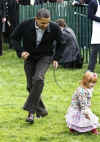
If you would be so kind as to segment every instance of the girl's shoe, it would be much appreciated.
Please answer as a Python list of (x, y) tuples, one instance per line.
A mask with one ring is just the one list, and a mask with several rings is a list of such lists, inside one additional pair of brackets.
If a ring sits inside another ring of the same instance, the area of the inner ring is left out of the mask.
[(96, 135), (100, 134), (99, 131), (95, 128), (94, 130), (93, 128), (91, 132)]
[(74, 129), (70, 128), (70, 132), (72, 133), (76, 132)]

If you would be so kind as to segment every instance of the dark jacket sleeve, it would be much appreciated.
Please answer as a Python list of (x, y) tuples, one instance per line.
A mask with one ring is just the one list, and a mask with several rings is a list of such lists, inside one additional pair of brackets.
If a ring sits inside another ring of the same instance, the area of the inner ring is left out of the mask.
[(100, 17), (95, 16), (97, 9), (98, 5), (96, 1), (97, 0), (91, 0), (88, 5), (88, 18), (97, 22), (100, 22)]
[(56, 42), (56, 45), (55, 54), (53, 59), (59, 61), (59, 59), (60, 59), (62, 54), (64, 51), (65, 45), (64, 47), (65, 41), (64, 39), (63, 41), (63, 35), (59, 26), (57, 26), (56, 33), (56, 40), (55, 38)]
[(11, 34), (10, 37), (10, 39), (13, 45), (14, 49), (15, 49), (18, 56), (19, 57), (21, 57), (21, 54), (24, 50), (24, 48), (21, 43), (22, 42), (21, 38), (22, 39), (24, 27), (24, 22), (20, 24), (19, 24)]
[(2, 1), (0, 1), (0, 19), (2, 16)]
[(8, 13), (8, 4), (7, 0), (0, 0), (0, 16), (1, 18), (6, 17), (7, 17)]
[(2, 17), (6, 17), (7, 16), (8, 4), (7, 0), (3, 0), (2, 6), (3, 8)]

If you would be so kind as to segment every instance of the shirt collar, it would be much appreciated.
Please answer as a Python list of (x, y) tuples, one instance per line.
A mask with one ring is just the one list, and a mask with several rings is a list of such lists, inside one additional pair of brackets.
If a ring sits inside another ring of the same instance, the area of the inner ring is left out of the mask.
[(35, 22), (35, 27), (36, 29), (40, 29), (36, 23), (36, 20)]

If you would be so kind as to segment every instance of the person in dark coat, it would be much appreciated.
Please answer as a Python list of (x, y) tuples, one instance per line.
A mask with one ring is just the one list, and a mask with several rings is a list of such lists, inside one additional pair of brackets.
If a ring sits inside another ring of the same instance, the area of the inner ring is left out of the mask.
[(8, 14), (6, 20), (6, 29), (4, 35), (4, 37), (7, 41), (8, 39), (9, 47), (9, 48), (13, 48), (12, 46), (12, 42), (11, 44), (9, 37), (12, 32), (17, 25), (18, 23), (19, 15), (18, 11), (19, 13), (19, 7), (18, 9), (19, 3), (17, 0), (7, 0), (8, 6)]
[(97, 56), (100, 52), (100, 37), (99, 39), (100, 31), (100, 1), (98, 0), (90, 0), (88, 4), (88, 17), (91, 21), (92, 19), (92, 30), (91, 45), (92, 48), (89, 61), (88, 70), (92, 71), (93, 72), (94, 72), (95, 66), (97, 62)]
[(83, 63), (83, 59), (80, 53), (80, 50), (76, 36), (73, 30), (69, 27), (68, 26), (64, 20), (65, 19), (57, 19), (56, 22), (60, 27), (62, 31), (63, 39), (65, 41), (64, 48), (64, 52), (62, 54), (60, 60), (59, 58), (59, 63), (62, 67), (67, 68), (82, 68)]
[[(32, 123), (34, 122), (34, 115), (36, 114), (37, 117), (42, 117), (47, 115), (48, 113), (44, 105), (42, 100), (41, 95), (44, 85), (44, 77), (53, 59), (53, 65), (56, 69), (58, 66), (58, 62), (57, 62), (59, 59), (60, 58), (59, 53), (63, 52), (63, 48), (62, 48), (64, 43), (63, 43), (61, 30), (59, 26), (55, 23), (50, 20), (50, 14), (48, 10), (43, 8), (37, 12), (37, 16), (33, 19), (28, 20), (23, 22), (17, 26), (15, 30), (11, 35), (11, 39), (15, 41), (13, 42), (16, 42), (16, 46), (15, 48), (18, 56), (23, 58), (24, 60), (24, 67), (27, 80), (27, 88), (29, 92), (29, 95), (24, 105), (24, 110), (28, 111), (28, 116), (26, 120), (27, 122)], [(53, 51), (52, 44), (55, 39), (56, 41), (58, 46), (57, 46), (54, 58), (54, 61), (53, 58)], [(20, 47), (20, 44), (19, 44), (22, 39), (23, 47)]]
[[(8, 8), (7, 4), (7, 0), (0, 0), (0, 57), (2, 54), (2, 32), (5, 32), (3, 31), (2, 30), (3, 25), (4, 27), (5, 28), (5, 26), (6, 19)], [(5, 30), (5, 29), (4, 29), (4, 30)]]

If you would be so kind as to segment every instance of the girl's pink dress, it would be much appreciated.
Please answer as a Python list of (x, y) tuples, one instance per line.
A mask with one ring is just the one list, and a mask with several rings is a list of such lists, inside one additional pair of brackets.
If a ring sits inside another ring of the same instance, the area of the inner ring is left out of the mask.
[[(67, 126), (70, 128), (75, 130), (79, 132), (85, 132), (90, 131), (95, 128), (98, 128), (100, 125), (98, 121), (98, 117), (92, 112), (90, 108), (91, 104), (91, 100), (92, 94), (93, 89), (85, 89), (81, 87), (79, 87), (75, 92), (72, 98), (72, 102), (65, 117), (66, 118)], [(89, 115), (90, 119), (90, 120), (85, 117), (84, 113), (87, 113)]]

